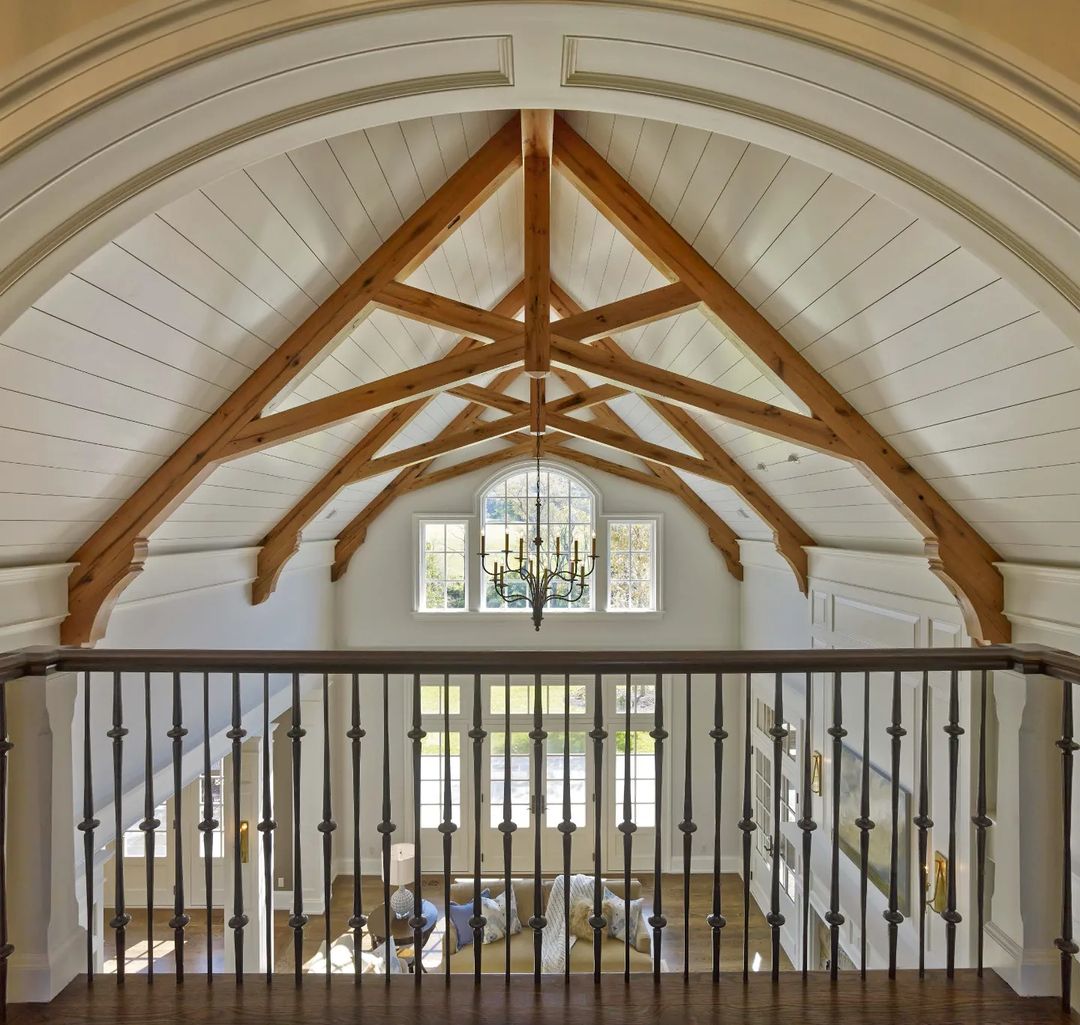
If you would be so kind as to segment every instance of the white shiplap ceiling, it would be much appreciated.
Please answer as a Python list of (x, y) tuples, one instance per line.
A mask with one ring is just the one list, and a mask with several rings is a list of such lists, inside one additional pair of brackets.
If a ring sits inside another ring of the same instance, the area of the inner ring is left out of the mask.
[[(224, 178), (146, 218), (62, 280), (0, 338), (0, 565), (66, 559), (322, 300), (505, 121), (507, 113), (493, 112), (403, 122), (314, 143)], [(569, 120), (1008, 560), (1080, 563), (1080, 352), (1006, 282), (935, 229), (895, 206), (811, 165), (739, 140), (655, 121), (577, 112)], [(377, 420), (371, 415), (219, 467), (152, 536), (155, 550), (253, 545)], [(918, 534), (851, 465), (700, 414), (698, 420), (823, 545), (918, 551)], [(410, 284), (488, 308), (521, 278), (521, 180), (514, 176), (414, 274)], [(556, 175), (553, 196), (552, 259), (554, 277), (584, 307), (606, 303), (665, 282), (596, 210)], [(274, 404), (277, 409), (308, 401), (438, 358), (457, 340), (449, 333), (379, 311), (360, 321), (325, 358)], [(617, 336), (635, 358), (793, 409), (802, 408), (699, 311), (693, 311)], [(393, 476), (346, 487), (305, 531), (306, 538), (333, 537)], [(725, 487), (687, 475), (688, 482), (742, 537), (768, 537), (768, 528)], [(442, 395), (411, 423), (387, 450), (429, 440), (463, 407), (459, 399)], [(686, 448), (646, 404), (630, 396), (615, 403), (619, 415), (652, 442)]]

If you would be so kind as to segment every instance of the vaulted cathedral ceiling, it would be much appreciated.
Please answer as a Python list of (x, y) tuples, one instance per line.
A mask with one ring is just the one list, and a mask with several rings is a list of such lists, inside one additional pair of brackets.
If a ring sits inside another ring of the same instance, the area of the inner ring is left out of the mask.
[[(210, 415), (515, 114), (488, 112), (402, 122), (321, 141), (256, 164), (171, 203), (107, 245), (43, 296), (0, 339), (0, 565), (70, 560)], [(1080, 563), (1080, 352), (1016, 290), (950, 239), (899, 207), (802, 161), (737, 139), (656, 121), (592, 113), (566, 113), (565, 121), (809, 362), (989, 546), (987, 559)], [(614, 379), (557, 361), (546, 394), (555, 430), (567, 427), (558, 400), (606, 384), (611, 401), (574, 414), (577, 420), (697, 459), (734, 460), (708, 478), (560, 432), (549, 451), (681, 493), (737, 573), (735, 538), (786, 539), (789, 552), (807, 544), (922, 553), (924, 536), (855, 463), (701, 410), (664, 406)], [(296, 541), (280, 523), (358, 444), (366, 461), (422, 445), (444, 432), (486, 425), (520, 408), (508, 400), (499, 412), (456, 385), (387, 425), (385, 406), (222, 462), (153, 522), (151, 552), (254, 545), (273, 537), (281, 550), (258, 598), (266, 597)], [(501, 175), (480, 204), (417, 266), (395, 277), (411, 287), (520, 320), (525, 252), (522, 174)], [(551, 186), (550, 252), (553, 319), (662, 288), (672, 282), (557, 167)], [(462, 336), (420, 311), (403, 317), (391, 303), (368, 309), (261, 411), (272, 416), (433, 362), (462, 347)], [(691, 296), (678, 312), (612, 335), (633, 360), (799, 414), (820, 415)], [(324, 492), (298, 524), (303, 539), (352, 538), (340, 551), (339, 574), (376, 511), (420, 477), (529, 447), (524, 433), (496, 439), (492, 428), (474, 445), (414, 466), (411, 462)], [(530, 379), (510, 364), (472, 376), (471, 387), (496, 388), (529, 407)]]

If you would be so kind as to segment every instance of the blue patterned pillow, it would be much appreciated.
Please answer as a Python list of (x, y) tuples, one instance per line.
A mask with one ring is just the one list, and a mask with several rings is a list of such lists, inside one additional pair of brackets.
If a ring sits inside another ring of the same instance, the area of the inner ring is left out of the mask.
[(522, 932), (522, 925), (518, 916), (516, 906), (516, 896), (512, 886), (510, 892), (510, 905), (508, 922), (505, 891), (495, 898), (485, 897), (483, 901), (483, 913), (487, 921), (484, 932), (483, 942), (487, 944), (503, 939), (508, 934), (513, 935)]
[[(473, 941), (473, 930), (469, 924), (473, 913), (473, 905), (472, 901), (462, 904), (451, 901), (449, 905), (449, 912), (448, 916), (456, 933), (456, 945), (458, 949), (471, 945)], [(481, 914), (483, 914), (483, 901), (491, 897), (490, 889), (483, 889), (481, 893)]]

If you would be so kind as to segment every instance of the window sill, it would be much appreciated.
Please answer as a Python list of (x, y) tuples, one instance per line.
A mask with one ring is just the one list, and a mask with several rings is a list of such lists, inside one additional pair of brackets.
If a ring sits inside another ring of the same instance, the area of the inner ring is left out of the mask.
[[(529, 619), (529, 611), (513, 612), (497, 610), (426, 611), (414, 610), (411, 614), (413, 619), (424, 621), (454, 620), (482, 621), (503, 620), (520, 621)], [(573, 612), (551, 611), (545, 613), (545, 620), (564, 619), (575, 621), (605, 621), (626, 618), (636, 621), (663, 619), (664, 610), (638, 611), (627, 610), (625, 611), (601, 611)]]

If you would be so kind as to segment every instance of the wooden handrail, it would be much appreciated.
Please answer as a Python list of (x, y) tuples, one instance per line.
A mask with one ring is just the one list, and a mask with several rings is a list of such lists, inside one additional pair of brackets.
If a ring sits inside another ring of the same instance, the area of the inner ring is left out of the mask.
[(613, 651), (488, 650), (477, 649), (327, 650), (100, 649), (72, 647), (33, 647), (0, 654), (0, 683), (26, 676), (45, 676), (60, 672), (105, 671), (136, 672), (309, 672), (313, 673), (488, 672), (570, 673), (579, 672), (701, 673), (852, 672), (882, 672), (1011, 670), (1026, 675), (1044, 675), (1080, 684), (1080, 655), (1040, 645), (1014, 644), (948, 649), (841, 649)]

